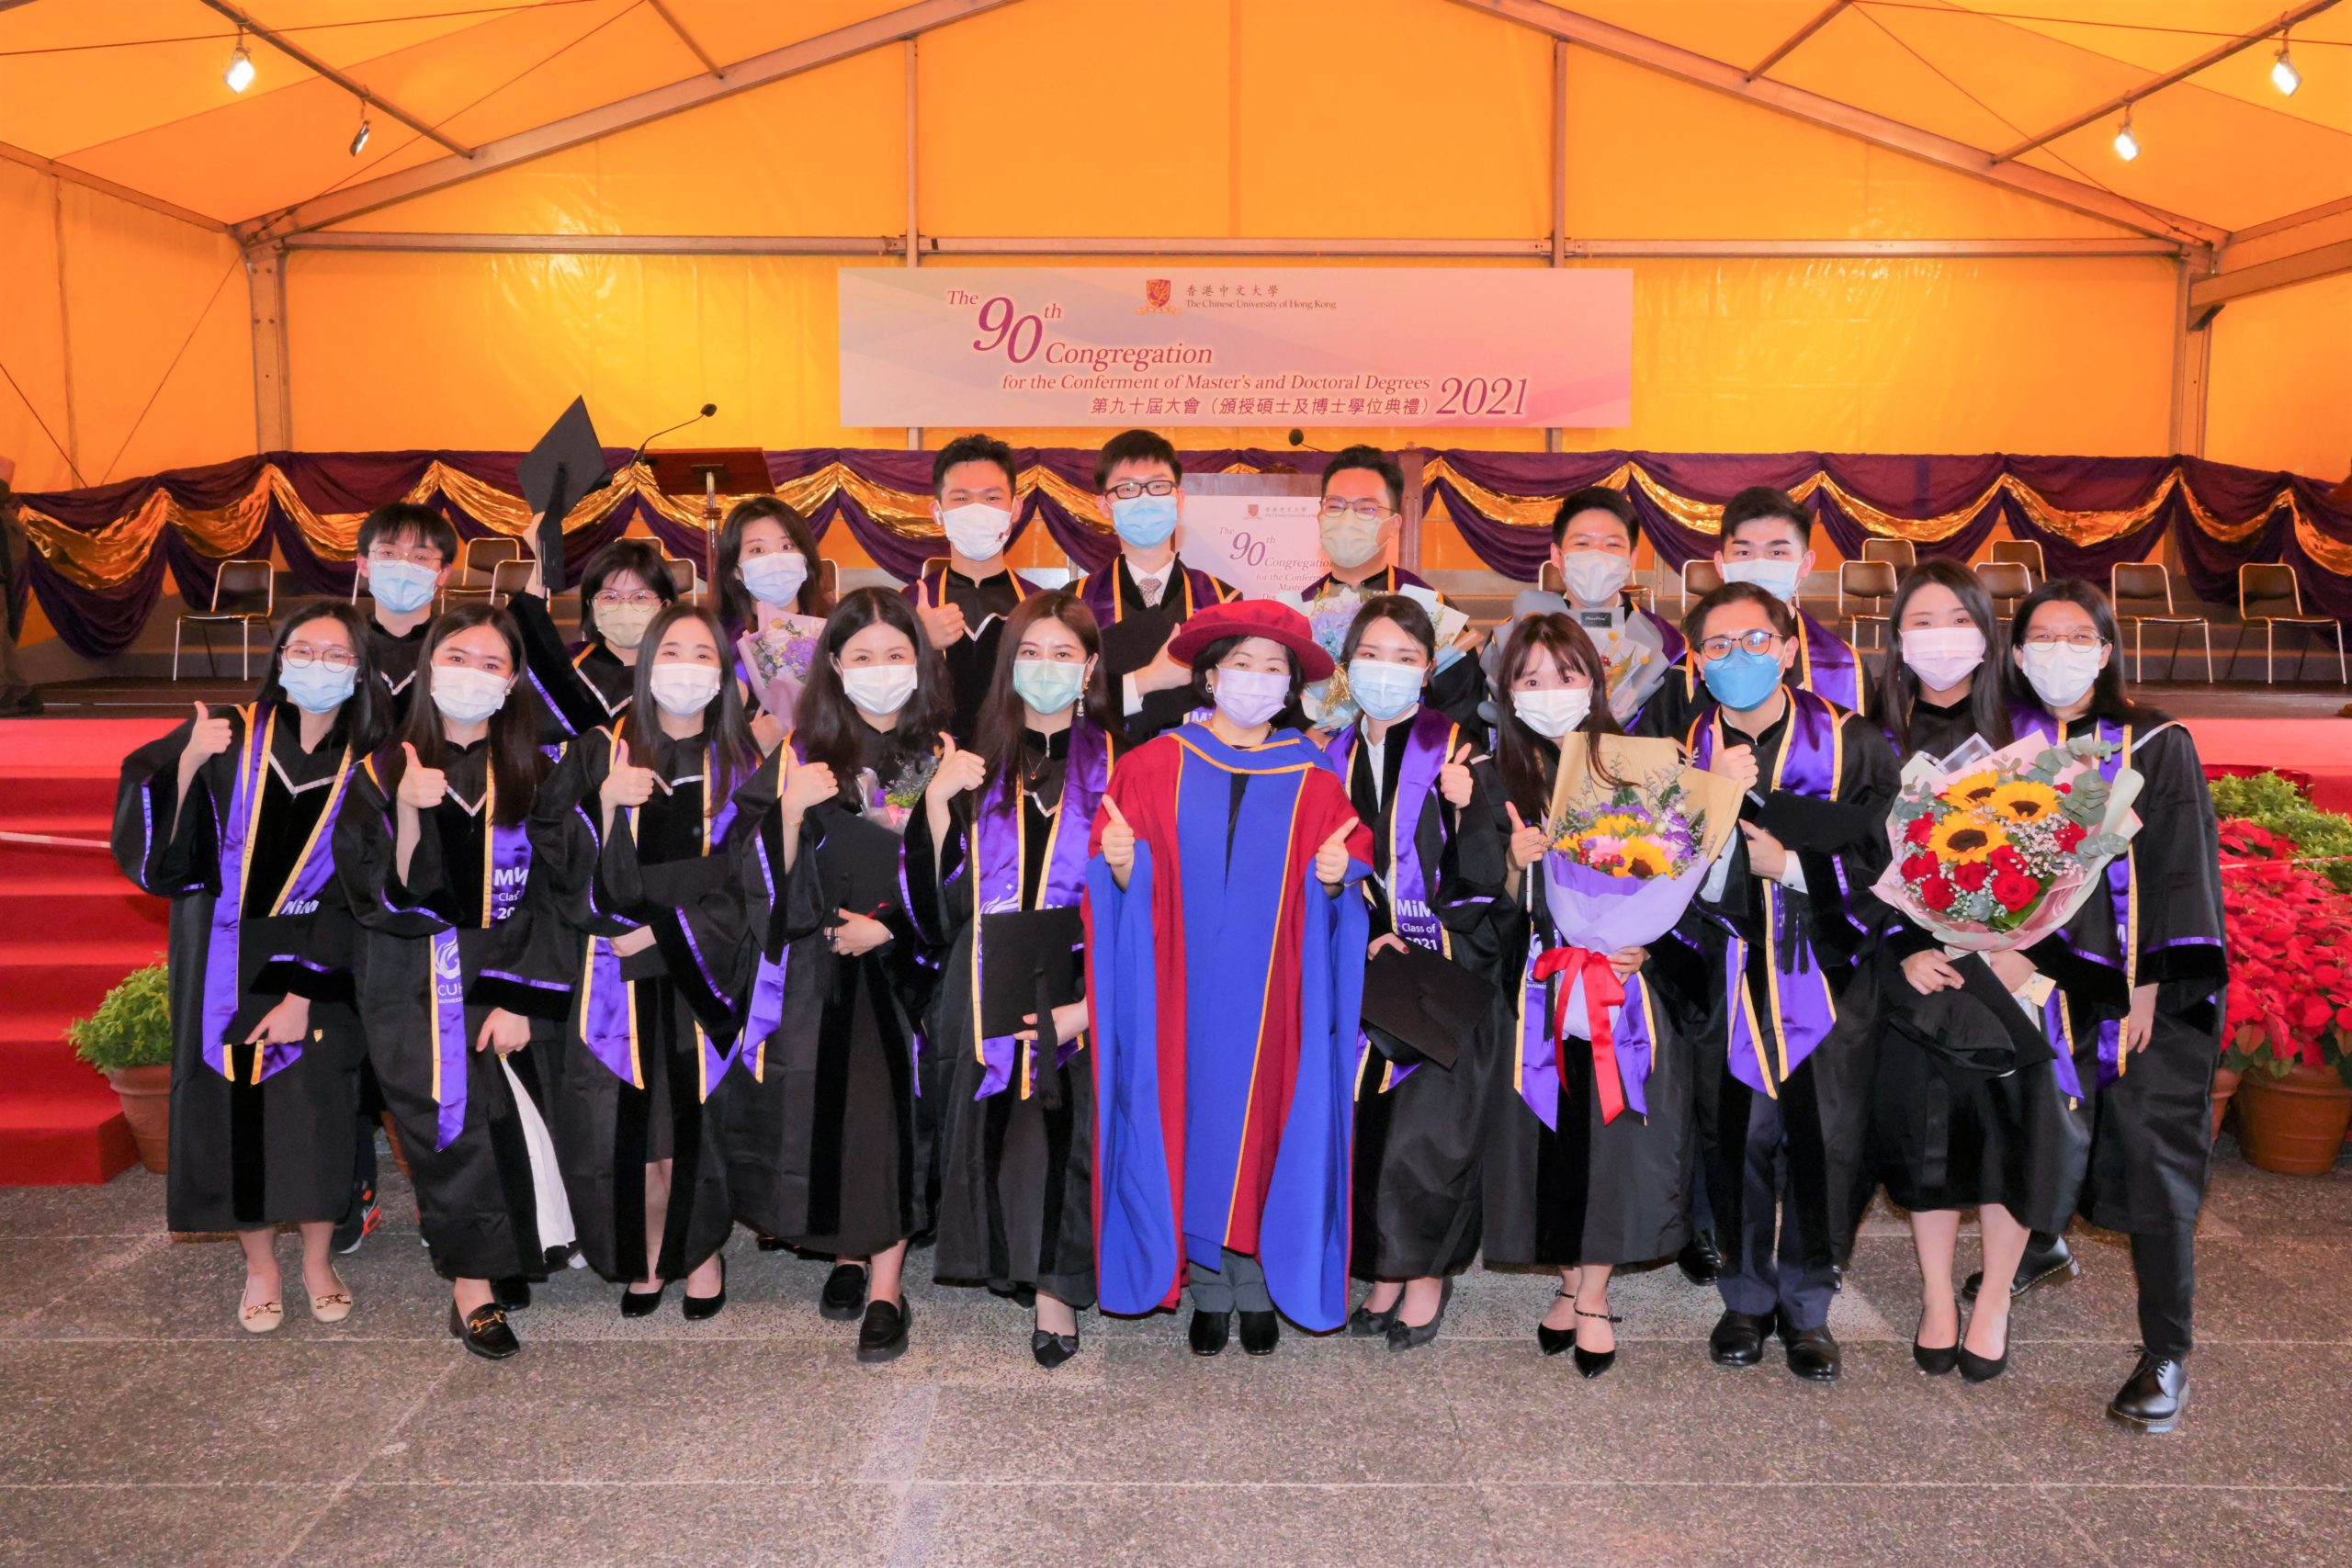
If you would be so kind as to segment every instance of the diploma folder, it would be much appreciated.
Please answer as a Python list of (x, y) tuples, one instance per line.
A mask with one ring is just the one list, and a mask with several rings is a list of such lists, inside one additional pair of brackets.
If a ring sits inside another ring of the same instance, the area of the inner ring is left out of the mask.
[(1033, 1027), (1026, 1015), (1080, 1000), (1084, 933), (1082, 912), (1075, 907), (981, 915), (978, 931), (981, 982), (980, 1027), (984, 1036), (1008, 1035)]
[(901, 840), (890, 829), (841, 807), (828, 804), (810, 813), (823, 831), (819, 852), (822, 877), (830, 912), (842, 908), (873, 918), (903, 904), (899, 877)]
[(1386, 947), (1368, 960), (1364, 972), (1361, 1022), (1368, 1041), (1385, 1059), (1399, 1066), (1428, 1063), (1450, 1070), (1464, 1042), (1487, 1021), (1498, 995), (1494, 984), (1435, 951), (1408, 942), (1402, 952)]

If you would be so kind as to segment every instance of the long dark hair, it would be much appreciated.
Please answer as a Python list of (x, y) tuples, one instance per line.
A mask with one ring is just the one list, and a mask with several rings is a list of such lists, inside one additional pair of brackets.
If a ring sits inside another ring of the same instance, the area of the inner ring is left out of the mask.
[(1436, 635), (1433, 624), (1425, 607), (1408, 596), (1399, 594), (1385, 594), (1370, 597), (1362, 604), (1345, 636), (1338, 661), (1343, 666), (1354, 658), (1363, 636), (1374, 621), (1385, 618), (1396, 624), (1419, 644), (1433, 666), (1436, 656)]
[(1901, 656), (1902, 617), (1912, 596), (1925, 585), (1941, 586), (1953, 593), (1986, 643), (1985, 662), (1973, 674), (1969, 703), (1972, 721), (1978, 734), (1996, 748), (2012, 740), (2004, 682), (1989, 673), (2007, 662), (1990, 598), (1972, 572), (1951, 559), (1932, 558), (1919, 562), (1904, 575), (1892, 600), (1886, 622), (1892, 643), (1877, 683), (1877, 706), (1900, 758), (1909, 756), (1911, 717), (1921, 689), (1918, 679)]
[(390, 728), (390, 703), (378, 677), (365, 620), (354, 606), (339, 601), (310, 601), (300, 605), (281, 619), (255, 698), (258, 705), (289, 702), (280, 679), (280, 665), (284, 649), (296, 630), (320, 620), (331, 620), (343, 626), (349, 638), (356, 662), (354, 691), (337, 712), (329, 738), (347, 742), (357, 756), (370, 755)]
[(1621, 782), (1604, 767), (1598, 738), (1623, 733), (1609, 706), (1606, 665), (1583, 627), (1569, 615), (1555, 613), (1523, 616), (1515, 623), (1503, 649), (1497, 683), (1497, 761), (1510, 800), (1519, 807), (1522, 821), (1532, 825), (1542, 820), (1549, 809), (1554, 779), (1548, 775), (1544, 750), (1550, 744), (1518, 717), (1512, 700), (1517, 680), (1532, 652), (1545, 652), (1564, 670), (1584, 674), (1591, 683), (1591, 704), (1586, 719), (1571, 733), (1583, 736), (1588, 767), (1606, 784)]
[(670, 629), (682, 621), (698, 621), (709, 633), (718, 655), (719, 691), (703, 711), (701, 738), (708, 761), (704, 785), (705, 817), (715, 817), (740, 784), (755, 771), (761, 759), (750, 731), (731, 667), (732, 652), (716, 617), (701, 606), (678, 601), (663, 608), (649, 625), (635, 669), (632, 701), (615, 725), (616, 737), (626, 741), (634, 756), (666, 775), (674, 768), (677, 750), (685, 743), (669, 737), (660, 723), (661, 710), (651, 691), (651, 677), (661, 641)]
[(993, 679), (979, 706), (976, 743), (987, 768), (978, 795), (989, 798), (1007, 769), (1023, 757), (1022, 739), (1026, 727), (1025, 705), (1012, 682), (1019, 647), (1028, 629), (1041, 620), (1055, 619), (1071, 630), (1094, 667), (1080, 694), (1073, 719), (1090, 723), (1107, 733), (1111, 727), (1107, 668), (1101, 657), (1100, 628), (1091, 610), (1074, 592), (1062, 590), (1029, 595), (1005, 618)]
[(658, 543), (648, 538), (624, 538), (615, 540), (597, 550), (587, 561), (579, 586), (580, 623), (583, 637), (599, 646), (605, 646), (605, 637), (595, 622), (594, 599), (611, 578), (625, 570), (636, 575), (662, 600), (665, 608), (678, 602), (678, 589)]
[(751, 497), (738, 502), (728, 513), (718, 535), (716, 573), (722, 624), (740, 632), (754, 625), (757, 603), (738, 576), (743, 530), (752, 522), (768, 520), (781, 525), (793, 548), (802, 555), (808, 570), (795, 607), (799, 614), (824, 618), (835, 606), (822, 581), (822, 565), (813, 531), (802, 514), (780, 498), (771, 495)]
[[(508, 610), (483, 600), (462, 600), (435, 616), (427, 627), (418, 651), (417, 671), (424, 688), (410, 704), (405, 719), (393, 739), (413, 745), (423, 766), (440, 767), (449, 751), (439, 712), (431, 696), (432, 669), (438, 646), (453, 634), (481, 626), (493, 626), (505, 643), (516, 685), (488, 722), (490, 772), (497, 795), (495, 822), (508, 827), (526, 819), (549, 763), (536, 741), (537, 716), (523, 678), (526, 670), (521, 635)], [(396, 789), (405, 764), (405, 754), (395, 746), (390, 749), (382, 777), (387, 795)]]
[[(2010, 626), (2010, 648), (2021, 650), (2034, 613), (2046, 603), (2067, 602), (2088, 613), (2099, 636), (2110, 650), (2109, 659), (2093, 681), (2086, 716), (2125, 721), (2145, 718), (2147, 713), (2124, 695), (2119, 628), (2108, 598), (2095, 584), (2075, 577), (2047, 580), (2021, 601)], [(2009, 703), (2048, 711), (2013, 657), (2004, 660), (2004, 676)]]
[(826, 622), (795, 717), (797, 750), (804, 760), (827, 763), (844, 783), (861, 767), (863, 737), (873, 731), (845, 693), (834, 663), (848, 639), (869, 626), (884, 622), (906, 636), (913, 647), (917, 686), (885, 738), (884, 783), (905, 761), (935, 750), (938, 732), (948, 726), (952, 712), (944, 661), (935, 655), (908, 602), (900, 594), (877, 587), (865, 587), (845, 594)]

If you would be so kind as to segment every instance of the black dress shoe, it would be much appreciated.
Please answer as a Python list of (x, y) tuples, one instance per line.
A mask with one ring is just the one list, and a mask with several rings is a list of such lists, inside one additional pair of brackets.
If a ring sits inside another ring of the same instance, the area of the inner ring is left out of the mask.
[(1837, 1381), (1842, 1369), (1842, 1352), (1827, 1327), (1792, 1331), (1783, 1325), (1780, 1335), (1786, 1352), (1789, 1370), (1792, 1375), (1806, 1381), (1829, 1382)]
[(2158, 1356), (2143, 1349), (2134, 1371), (2106, 1408), (2109, 1420), (2153, 1434), (2173, 1431), (2186, 1405), (2189, 1390), (2185, 1364), (2179, 1359)]
[(1712, 1285), (1719, 1280), (1724, 1259), (1712, 1231), (1694, 1231), (1690, 1237), (1678, 1252), (1677, 1262), (1683, 1274), (1693, 1285)]
[(651, 1292), (641, 1292), (633, 1289), (625, 1289), (620, 1304), (620, 1314), (626, 1318), (643, 1318), (650, 1315), (658, 1309), (666, 1290), (666, 1281), (660, 1281)]
[(461, 1318), (454, 1300), (450, 1308), (449, 1324), (452, 1336), (459, 1338), (468, 1351), (476, 1356), (493, 1360), (510, 1358), (520, 1350), (519, 1341), (506, 1320), (503, 1309), (495, 1302), (483, 1304)]
[(688, 1321), (706, 1321), (715, 1316), (725, 1307), (727, 1300), (725, 1258), (720, 1256), (720, 1284), (717, 1293), (708, 1297), (699, 1297), (682, 1292), (682, 1316)]
[(1365, 1305), (1360, 1305), (1351, 1312), (1347, 1322), (1347, 1335), (1351, 1337), (1385, 1337), (1396, 1318), (1402, 1300), (1401, 1291), (1396, 1302), (1385, 1311), (1375, 1312)]
[[(1547, 1357), (1555, 1357), (1572, 1348), (1575, 1344), (1575, 1331), (1573, 1326), (1564, 1329), (1552, 1328), (1539, 1322), (1536, 1330), (1537, 1342), (1543, 1354)], [(1564, 1299), (1574, 1300), (1568, 1292), (1555, 1292), (1555, 1300)]]
[[(1934, 1348), (1926, 1346), (1917, 1339), (1916, 1331), (1912, 1348), (1915, 1362), (1922, 1372), (1932, 1377), (1948, 1375), (1961, 1365), (1957, 1341), (1953, 1347)], [(1920, 1324), (1924, 1327), (1925, 1314), (1924, 1308)]]
[(1776, 1314), (1752, 1314), (1728, 1309), (1723, 1313), (1710, 1337), (1708, 1352), (1715, 1364), (1743, 1369), (1761, 1361), (1764, 1337), (1774, 1330)]
[(866, 1303), (858, 1337), (856, 1359), (863, 1364), (879, 1364), (894, 1359), (907, 1348), (911, 1309), (902, 1301), (896, 1303), (876, 1300)]
[[(1274, 1352), (1280, 1337), (1280, 1317), (1274, 1310), (1259, 1312), (1242, 1311), (1238, 1313), (1240, 1341), (1245, 1351), (1252, 1357), (1269, 1356)], [(1392, 1329), (1391, 1343), (1393, 1348), (1395, 1335)]]
[[(2080, 1266), (2063, 1237), (2041, 1237), (2037, 1232), (2020, 1260), (2011, 1280), (2010, 1292), (2013, 1300), (2044, 1284), (2062, 1284), (2079, 1277)], [(1960, 1293), (1964, 1301), (1974, 1302), (1983, 1284), (1982, 1269), (1971, 1273), (1963, 1283)], [(2048, 1247), (2036, 1245), (2047, 1238)]]
[(529, 1308), (533, 1299), (531, 1282), (526, 1279), (520, 1276), (491, 1280), (493, 1298), (499, 1306), (510, 1313)]
[(1031, 1346), (1034, 1358), (1041, 1368), (1050, 1371), (1067, 1362), (1077, 1355), (1080, 1348), (1080, 1336), (1075, 1333), (1062, 1335), (1033, 1328)]
[[(1427, 1324), (1416, 1326), (1405, 1324), (1399, 1315), (1393, 1321), (1387, 1332), (1387, 1348), (1391, 1352), (1400, 1353), (1425, 1347), (1436, 1339), (1450, 1302), (1453, 1281), (1450, 1276), (1442, 1282), (1441, 1301), (1435, 1313)], [(1245, 1314), (1244, 1327), (1245, 1348), (1248, 1344), (1249, 1333), (1248, 1319)], [(1400, 1294), (1399, 1308), (1400, 1315), (1402, 1298)]]
[[(1588, 1351), (1579, 1343), (1573, 1347), (1573, 1361), (1579, 1375), (1588, 1380), (1598, 1378), (1612, 1367), (1617, 1351)], [(1603, 1321), (1614, 1325), (1623, 1322), (1621, 1317), (1606, 1314), (1589, 1313), (1579, 1308), (1575, 1311), (1578, 1318)]]
[(1195, 1356), (1213, 1357), (1220, 1353), (1227, 1344), (1231, 1327), (1231, 1314), (1195, 1309), (1191, 1319), (1188, 1335), (1191, 1350)]
[(822, 1318), (836, 1321), (854, 1321), (859, 1318), (865, 1306), (867, 1269), (855, 1264), (837, 1263), (828, 1275), (820, 1293), (820, 1308)]
[(775, 1252), (790, 1250), (791, 1243), (780, 1238), (763, 1235), (755, 1237), (757, 1250), (763, 1252)]

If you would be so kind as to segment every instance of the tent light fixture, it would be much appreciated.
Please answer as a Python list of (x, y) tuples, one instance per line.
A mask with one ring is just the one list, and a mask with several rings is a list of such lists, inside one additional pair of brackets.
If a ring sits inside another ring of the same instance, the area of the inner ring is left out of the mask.
[(349, 144), (349, 155), (356, 157), (360, 154), (368, 142), (371, 132), (371, 127), (367, 112), (367, 105), (363, 99), (361, 118), (356, 132)]
[(2112, 144), (2118, 157), (2127, 163), (2134, 160), (2140, 155), (2141, 148), (2133, 128), (2131, 107), (2127, 104), (2123, 118), (2117, 129)]
[(250, 86), (256, 75), (256, 69), (245, 46), (243, 29), (239, 28), (236, 45), (230, 62), (224, 72), (223, 81), (233, 93), (242, 94)]
[(2282, 32), (2278, 48), (2269, 73), (2270, 81), (2281, 95), (2290, 96), (2294, 95), (2301, 84), (2301, 77), (2290, 56), (2289, 41), (2286, 35)]

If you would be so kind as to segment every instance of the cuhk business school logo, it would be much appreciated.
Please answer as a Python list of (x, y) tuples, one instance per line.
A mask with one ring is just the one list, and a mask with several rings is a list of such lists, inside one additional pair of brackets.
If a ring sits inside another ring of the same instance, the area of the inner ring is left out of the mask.
[(1176, 314), (1182, 312), (1172, 302), (1172, 280), (1165, 278), (1149, 278), (1144, 282), (1145, 303), (1137, 308), (1136, 314)]

